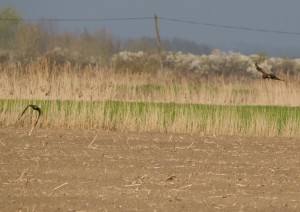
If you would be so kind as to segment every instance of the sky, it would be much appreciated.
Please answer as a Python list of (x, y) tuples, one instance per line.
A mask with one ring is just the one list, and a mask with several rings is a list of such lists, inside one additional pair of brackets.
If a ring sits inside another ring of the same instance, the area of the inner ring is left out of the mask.
[[(226, 50), (240, 51), (247, 54), (262, 52), (277, 56), (295, 56), (300, 57), (300, 0), (294, 0), (186, 0), (76, 0), (4, 0), (0, 0), (0, 7), (8, 5), (19, 11), (24, 19), (52, 18), (91, 19), (128, 18), (154, 17), (154, 13), (163, 18), (177, 19), (197, 23), (177, 22), (159, 19), (159, 26), (161, 38), (165, 39), (180, 38), (196, 42), (200, 44), (206, 44)], [(152, 37), (156, 37), (155, 30), (154, 20), (151, 19), (147, 20), (94, 21), (60, 21), (58, 25), (60, 30), (66, 30), (74, 32), (80, 32), (85, 28), (91, 31), (101, 28), (105, 28), (112, 32), (114, 36), (121, 39), (134, 38), (138, 38), (143, 36)], [(275, 31), (282, 31), (287, 33), (262, 32), (253, 30), (243, 30), (232, 28), (217, 27), (212, 25), (232, 26)], [(288, 32), (295, 32), (298, 34), (291, 34)]]

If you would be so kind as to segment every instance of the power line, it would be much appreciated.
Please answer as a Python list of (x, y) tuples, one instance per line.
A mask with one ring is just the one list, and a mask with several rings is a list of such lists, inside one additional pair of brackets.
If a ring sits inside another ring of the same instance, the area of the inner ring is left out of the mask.
[(293, 32), (277, 30), (263, 29), (254, 28), (248, 27), (244, 27), (229, 25), (223, 25), (210, 23), (194, 21), (185, 20), (179, 19), (169, 18), (159, 17), (160, 20), (164, 20), (174, 22), (191, 24), (208, 26), (213, 27), (223, 28), (240, 30), (249, 31), (264, 32), (281, 34), (298, 35), (300, 35), (300, 32)]
[(125, 18), (37, 18), (18, 19), (0, 19), (0, 21), (25, 21), (29, 22), (40, 21), (55, 21), (59, 22), (63, 21), (70, 22), (87, 21), (118, 21), (135, 20), (146, 20), (155, 19), (152, 17), (129, 17)]
[[(262, 32), (278, 34), (296, 35), (300, 35), (300, 32), (295, 32), (279, 30), (265, 29), (256, 28), (250, 27), (246, 27), (230, 25), (225, 25), (212, 23), (195, 21), (188, 20), (182, 19), (170, 18), (162, 17), (158, 17), (159, 20), (173, 22), (189, 24), (198, 25), (221, 28), (238, 30), (249, 31)], [(35, 18), (21, 19), (0, 19), (0, 21), (19, 21), (21, 20), (29, 22), (42, 21), (73, 22), (79, 22), (100, 21), (118, 21), (145, 20), (154, 20), (154, 17), (148, 17), (150, 16), (146, 17), (134, 17), (112, 18), (43, 18), (39, 19)]]

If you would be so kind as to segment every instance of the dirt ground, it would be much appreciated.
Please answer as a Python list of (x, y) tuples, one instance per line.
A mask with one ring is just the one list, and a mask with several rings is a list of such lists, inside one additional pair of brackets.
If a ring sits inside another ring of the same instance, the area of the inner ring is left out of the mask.
[(300, 211), (300, 138), (281, 138), (222, 136), (208, 136), (181, 134), (138, 133), (110, 132), (57, 129), (35, 129), (32, 135), (28, 136), (29, 129), (0, 128), (0, 211), (213, 211), (217, 210), (228, 211)]

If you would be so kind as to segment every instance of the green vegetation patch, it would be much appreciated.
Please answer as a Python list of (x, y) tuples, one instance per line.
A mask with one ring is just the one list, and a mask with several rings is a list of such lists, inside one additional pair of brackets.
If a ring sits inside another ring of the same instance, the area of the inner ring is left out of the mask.
[[(285, 136), (300, 136), (300, 107), (262, 106), (239, 106), (217, 105), (186, 104), (168, 103), (138, 102), (112, 101), (87, 101), (57, 100), (53, 101), (47, 100), (0, 100), (0, 121), (1, 125), (13, 125), (21, 112), (29, 104), (36, 104), (42, 108), (43, 114), (39, 126), (52, 127), (82, 128), (89, 129), (102, 129), (122, 131), (146, 131), (169, 132), (217, 134), (242, 134), (246, 135)], [(30, 126), (34, 120), (34, 110), (26, 114), (28, 115), (16, 125), (19, 126)], [(11, 120), (9, 117), (15, 117)]]

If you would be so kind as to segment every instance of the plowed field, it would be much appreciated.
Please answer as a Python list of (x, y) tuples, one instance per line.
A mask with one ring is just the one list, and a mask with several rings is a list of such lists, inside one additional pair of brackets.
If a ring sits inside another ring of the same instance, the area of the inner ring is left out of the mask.
[(35, 129), (31, 136), (27, 136), (30, 129), (20, 128), (0, 128), (0, 211), (137, 211), (209, 211), (214, 210), (241, 211), (273, 211), (300, 210), (300, 138), (266, 137), (208, 136), (199, 135), (142, 133), (109, 132), (57, 129)]

